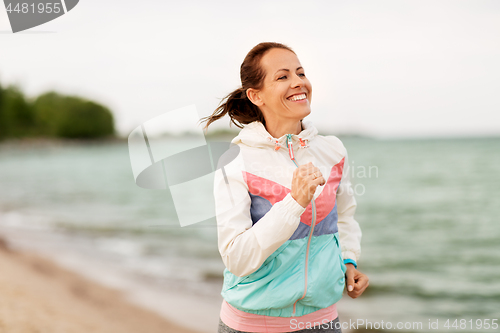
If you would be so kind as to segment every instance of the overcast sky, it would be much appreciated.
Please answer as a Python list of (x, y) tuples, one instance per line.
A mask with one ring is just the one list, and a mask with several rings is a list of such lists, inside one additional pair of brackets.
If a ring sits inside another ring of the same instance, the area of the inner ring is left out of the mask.
[[(4, 85), (16, 82), (31, 97), (51, 89), (94, 99), (110, 107), (116, 116), (118, 131), (127, 136), (133, 128), (154, 117), (178, 108), (195, 104), (200, 117), (211, 114), (221, 98), (240, 85), (239, 67), (245, 55), (253, 46), (262, 41), (278, 41), (291, 46), (296, 52), (313, 86), (312, 114), (308, 116), (321, 131), (335, 134), (356, 133), (382, 137), (423, 137), (500, 135), (500, 1), (462, 0), (326, 1), (123, 1), (82, 0), (73, 10), (55, 20), (21, 33), (12, 34), (5, 9), (0, 7), (0, 82)], [(213, 128), (228, 128), (228, 118), (215, 122)], [(189, 124), (172, 124), (176, 129), (189, 128)]]

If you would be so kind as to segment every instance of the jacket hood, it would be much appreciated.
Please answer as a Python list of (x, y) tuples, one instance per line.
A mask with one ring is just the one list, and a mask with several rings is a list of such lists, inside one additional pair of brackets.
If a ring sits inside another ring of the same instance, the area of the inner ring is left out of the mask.
[[(275, 138), (270, 135), (263, 124), (259, 121), (254, 121), (244, 126), (240, 132), (231, 142), (234, 144), (242, 144), (253, 147), (262, 148), (272, 148), (277, 150), (282, 147), (287, 148), (287, 134), (284, 135), (279, 138)], [(299, 142), (301, 146), (306, 147), (308, 143), (312, 141), (317, 135), (318, 131), (311, 121), (303, 120), (302, 123), (303, 130), (297, 135), (293, 134), (291, 139), (295, 142)]]

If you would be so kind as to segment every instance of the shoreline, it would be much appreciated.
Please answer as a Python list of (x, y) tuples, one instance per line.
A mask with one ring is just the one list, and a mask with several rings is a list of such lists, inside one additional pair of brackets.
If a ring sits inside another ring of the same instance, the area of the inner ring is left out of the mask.
[(139, 306), (128, 300), (124, 292), (113, 288), (105, 287), (78, 274), (60, 266), (51, 260), (37, 254), (22, 250), (13, 250), (4, 238), (0, 238), (0, 265), (2, 269), (0, 276), (0, 332), (45, 332), (58, 333), (101, 332), (105, 333), (114, 332), (130, 333), (139, 331), (151, 333), (164, 332), (195, 333), (199, 331), (178, 325), (155, 312)]

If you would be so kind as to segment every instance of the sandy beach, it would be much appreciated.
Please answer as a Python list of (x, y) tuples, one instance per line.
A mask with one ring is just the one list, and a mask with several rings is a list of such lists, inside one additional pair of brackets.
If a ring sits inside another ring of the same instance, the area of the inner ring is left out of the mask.
[(44, 257), (31, 253), (11, 249), (5, 240), (0, 239), (0, 333), (25, 333), (43, 332), (58, 333), (101, 332), (105, 333), (116, 332), (146, 332), (150, 333), (159, 332), (168, 332), (191, 333), (195, 332), (172, 323), (157, 314), (129, 303), (120, 291), (103, 287), (61, 267)]

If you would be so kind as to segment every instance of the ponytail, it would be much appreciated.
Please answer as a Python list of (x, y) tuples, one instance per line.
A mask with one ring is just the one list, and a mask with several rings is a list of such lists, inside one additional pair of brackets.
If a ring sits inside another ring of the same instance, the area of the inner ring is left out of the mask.
[(264, 117), (260, 109), (249, 100), (246, 94), (246, 89), (242, 88), (238, 88), (226, 96), (215, 110), (212, 115), (202, 118), (202, 122), (206, 122), (205, 129), (207, 129), (210, 124), (228, 114), (232, 123), (238, 127), (243, 129), (243, 124), (248, 124), (256, 120), (261, 122), (265, 125)]

